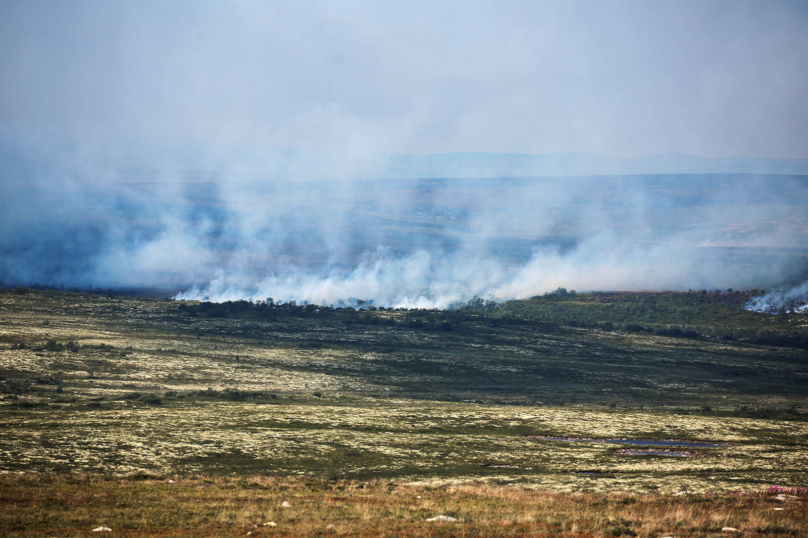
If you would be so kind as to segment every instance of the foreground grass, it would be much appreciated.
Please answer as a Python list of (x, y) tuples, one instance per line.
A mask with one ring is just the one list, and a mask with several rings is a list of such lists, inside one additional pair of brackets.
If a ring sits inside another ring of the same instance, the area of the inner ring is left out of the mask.
[[(642, 537), (727, 535), (721, 528), (734, 527), (743, 536), (805, 536), (808, 525), (808, 498), (803, 491), (777, 497), (778, 492), (732, 493), (705, 496), (693, 495), (572, 494), (535, 491), (520, 488), (467, 485), (438, 488), (392, 481), (311, 480), (260, 476), (245, 478), (194, 478), (182, 479), (114, 478), (94, 476), (4, 475), (0, 477), (0, 531), (6, 536), (86, 536), (104, 534), (112, 536), (385, 536), (637, 536)], [(439, 514), (457, 518), (456, 522), (441, 523), (425, 521)], [(111, 528), (112, 532), (91, 532), (101, 525)], [(271, 520), (276, 526), (262, 526)]]

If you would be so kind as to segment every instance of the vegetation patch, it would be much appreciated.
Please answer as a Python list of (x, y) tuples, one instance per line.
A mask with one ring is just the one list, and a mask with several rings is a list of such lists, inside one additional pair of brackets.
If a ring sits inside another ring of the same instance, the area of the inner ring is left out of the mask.
[(98, 527), (108, 527), (110, 536), (184, 536), (207, 537), (281, 536), (296, 537), (327, 536), (422, 536), (427, 537), (466, 536), (702, 536), (721, 535), (723, 526), (737, 528), (740, 534), (769, 537), (803, 536), (808, 524), (808, 499), (801, 493), (788, 503), (789, 510), (773, 511), (777, 493), (764, 491), (726, 492), (710, 496), (646, 494), (553, 493), (517, 487), (471, 484), (436, 487), (389, 480), (333, 480), (259, 475), (237, 478), (131, 476), (116, 478), (93, 475), (22, 475), (0, 475), (0, 526), (5, 536), (89, 536)]
[[(466, 483), (510, 485), (562, 492), (702, 493), (808, 484), (808, 429), (805, 387), (808, 371), (803, 351), (789, 346), (764, 346), (712, 336), (711, 329), (801, 331), (805, 315), (773, 316), (742, 311), (743, 293), (621, 294), (558, 294), (502, 305), (478, 299), (450, 311), (335, 308), (309, 305), (238, 302), (217, 304), (31, 290), (24, 293), (0, 290), (0, 413), (5, 427), (0, 442), (0, 471), (7, 473), (103, 473), (108, 476), (172, 476), (245, 477), (260, 475), (365, 481), (375, 479), (440, 488)], [(659, 324), (698, 327), (699, 338), (661, 335)], [(696, 452), (703, 457), (664, 457), (663, 451)], [(657, 455), (636, 456), (619, 450), (654, 450)], [(713, 321), (714, 309), (728, 317)], [(643, 330), (626, 330), (627, 324), (638, 324)]]

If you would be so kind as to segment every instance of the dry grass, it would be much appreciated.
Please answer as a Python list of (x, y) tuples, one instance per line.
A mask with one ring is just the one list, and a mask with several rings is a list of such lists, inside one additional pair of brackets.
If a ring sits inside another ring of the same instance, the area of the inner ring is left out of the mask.
[[(402, 318), (395, 326), (357, 324), (347, 312), (316, 318), (278, 314), (270, 320), (248, 313), (224, 318), (182, 315), (176, 303), (45, 292), (1, 293), (0, 309), (0, 536), (98, 536), (91, 529), (109, 525), (114, 536), (391, 536), (717, 536), (728, 525), (747, 535), (800, 536), (806, 522), (806, 500), (776, 501), (772, 495), (726, 495), (724, 491), (740, 487), (757, 491), (770, 484), (793, 486), (808, 483), (808, 420), (782, 420), (733, 414), (734, 405), (774, 406), (805, 405), (803, 351), (555, 327), (495, 326), (472, 317), (446, 332), (410, 328)], [(727, 446), (694, 449), (699, 458), (624, 455), (619, 444), (550, 442), (535, 436), (719, 441)], [(441, 514), (457, 517), (457, 524), (427, 523), (425, 519)], [(720, 411), (700, 412), (699, 406), (718, 402)], [(278, 527), (255, 527), (271, 519)], [(694, 495), (672, 497), (684, 488)], [(145, 473), (158, 479), (136, 480)]]
[[(518, 488), (465, 485), (437, 488), (392, 481), (334, 481), (271, 477), (177, 479), (172, 484), (166, 479), (128, 479), (81, 475), (25, 475), (0, 476), (0, 531), (7, 536), (71, 536), (98, 535), (90, 530), (103, 524), (113, 529), (109, 536), (243, 536), (403, 536), (707, 536), (722, 535), (721, 528), (731, 526), (745, 536), (804, 536), (808, 521), (808, 497), (804, 494), (778, 501), (775, 493), (727, 494), (703, 496), (555, 493)], [(456, 523), (429, 523), (426, 519), (441, 514), (456, 517)], [(273, 520), (277, 527), (256, 527)], [(291, 508), (281, 508), (284, 501), (290, 502)]]

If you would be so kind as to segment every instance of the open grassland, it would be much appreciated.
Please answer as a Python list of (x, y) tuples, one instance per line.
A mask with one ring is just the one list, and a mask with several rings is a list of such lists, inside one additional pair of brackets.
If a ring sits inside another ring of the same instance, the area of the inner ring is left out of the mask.
[[(499, 306), (476, 304), (452, 312), (331, 309), (314, 306), (188, 303), (49, 291), (0, 291), (0, 462), (4, 534), (78, 535), (105, 524), (127, 534), (245, 535), (251, 532), (289, 536), (318, 535), (332, 522), (336, 532), (355, 535), (556, 535), (707, 536), (731, 525), (750, 535), (798, 536), (806, 520), (804, 501), (777, 501), (768, 496), (726, 496), (721, 492), (808, 485), (808, 357), (799, 344), (807, 321), (804, 315), (771, 316), (741, 311), (736, 293), (709, 302), (700, 294), (621, 295), (611, 322), (602, 295), (538, 299)], [(781, 345), (760, 345), (752, 335), (791, 334)], [(442, 513), (458, 518), (461, 523), (429, 526), (423, 519)], [(271, 517), (279, 524), (273, 529), (251, 527)], [(716, 333), (722, 314), (731, 337)], [(708, 442), (715, 446), (681, 446), (680, 441)], [(647, 300), (661, 313), (651, 321)], [(674, 439), (674, 446), (656, 447), (653, 442)], [(280, 510), (279, 503), (287, 497), (293, 509)], [(609, 441), (640, 440), (636, 447)], [(690, 497), (670, 497), (687, 490)]]
[[(490, 537), (601, 536), (659, 537), (664, 536), (806, 536), (808, 525), (808, 499), (804, 491), (788, 492), (769, 491), (714, 495), (607, 494), (551, 493), (518, 488), (468, 484), (439, 488), (383, 480), (361, 481), (256, 477), (208, 479), (126, 479), (91, 476), (4, 476), (0, 477), (0, 528), (5, 536), (87, 536), (103, 534), (114, 536), (256, 536), (261, 537), (376, 536), (486, 536)], [(440, 515), (456, 519), (448, 522), (426, 521)], [(112, 531), (92, 532), (101, 525)]]
[[(146, 471), (160, 476), (204, 474), (208, 475), (259, 474), (362, 478), (399, 478), (432, 485), (475, 481), (494, 484), (517, 484), (566, 491), (659, 491), (669, 493), (685, 490), (702, 492), (808, 483), (808, 423), (750, 419), (667, 415), (662, 413), (543, 407), (489, 406), (470, 404), (366, 399), (347, 401), (300, 402), (285, 398), (274, 404), (243, 402), (203, 402), (151, 405), (120, 401), (107, 404), (105, 409), (69, 404), (62, 408), (6, 410), (0, 451), (3, 471), (94, 472), (124, 475)], [(651, 439), (682, 438), (728, 445), (687, 449), (694, 457), (625, 454), (625, 446), (604, 442), (572, 442), (541, 439), (537, 436)]]
[[(496, 308), (465, 308), (455, 311), (360, 311), (304, 306), (167, 302), (133, 298), (106, 298), (100, 295), (26, 291), (0, 291), (0, 373), (3, 392), (37, 403), (70, 397), (125, 395), (129, 391), (156, 392), (171, 399), (171, 394), (210, 389), (302, 396), (311, 394), (414, 398), (484, 403), (712, 407), (717, 409), (788, 408), (807, 404), (808, 362), (800, 344), (808, 334), (808, 315), (774, 316), (743, 311), (739, 302), (703, 303), (700, 294), (657, 294), (649, 301), (647, 294), (636, 294), (633, 304), (626, 293), (612, 310), (621, 323), (607, 321), (608, 301), (598, 294), (568, 298), (512, 302)], [(715, 324), (678, 325), (704, 310), (727, 312), (722, 331), (740, 336), (711, 334)], [(759, 345), (754, 340), (782, 336), (784, 345)], [(658, 320), (653, 327), (637, 324), (652, 315)]]

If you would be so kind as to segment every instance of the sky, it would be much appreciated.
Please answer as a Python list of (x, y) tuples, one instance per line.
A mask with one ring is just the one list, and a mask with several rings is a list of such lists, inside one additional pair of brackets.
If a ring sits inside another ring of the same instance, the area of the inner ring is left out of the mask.
[(808, 158), (808, 31), (808, 4), (800, 1), (735, 1), (383, 2), (137, 1), (133, 2), (4, 0), (0, 6), (0, 128), (8, 137), (55, 136), (73, 143), (101, 143), (109, 147), (200, 147), (208, 151), (289, 149), (339, 156), (342, 165), (387, 153), (495, 152), (541, 154), (583, 152), (626, 158), (665, 153), (687, 153), (710, 157)]

